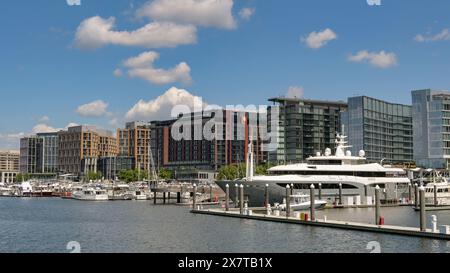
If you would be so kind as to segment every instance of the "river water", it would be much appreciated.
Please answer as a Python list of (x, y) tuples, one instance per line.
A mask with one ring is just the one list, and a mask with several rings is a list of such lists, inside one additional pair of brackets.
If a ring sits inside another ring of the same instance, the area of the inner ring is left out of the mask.
[[(72, 200), (36, 198), (23, 199), (19, 198), (0, 198), (0, 252), (53, 253), (65, 253), (70, 252), (67, 248), (68, 243), (73, 241), (80, 245), (80, 252), (98, 252), (107, 253), (124, 252), (128, 253), (141, 252), (148, 253), (157, 252), (172, 253), (189, 252), (211, 253), (234, 252), (244, 253), (263, 252), (301, 253), (308, 252), (370, 252), (366, 248), (369, 242), (374, 241), (378, 242), (382, 252), (450, 252), (450, 242), (372, 233), (248, 220), (202, 215), (189, 214), (189, 208), (172, 205), (154, 205), (150, 202), (127, 201), (105, 202), (85, 202)], [(383, 208), (382, 212), (387, 224), (418, 226), (418, 213), (407, 207)], [(343, 210), (328, 210), (319, 212), (319, 217), (326, 215), (328, 219), (356, 221), (370, 223), (374, 217), (372, 209), (347, 209)], [(450, 224), (450, 211), (436, 212), (440, 224)]]

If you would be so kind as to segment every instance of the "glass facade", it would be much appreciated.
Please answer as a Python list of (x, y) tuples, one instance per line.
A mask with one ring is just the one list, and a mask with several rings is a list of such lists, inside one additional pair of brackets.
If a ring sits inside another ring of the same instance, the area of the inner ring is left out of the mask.
[(412, 117), (412, 107), (408, 105), (395, 104), (363, 96), (348, 98), (348, 111), (341, 114), (345, 130), (352, 154), (357, 155), (360, 150), (365, 150), (368, 161), (377, 162), (384, 161), (384, 163), (407, 163), (413, 161), (413, 140)]
[(59, 144), (58, 139), (58, 133), (41, 133), (36, 136), (42, 139), (42, 151), (41, 155), (38, 159), (41, 173), (57, 173), (58, 169), (58, 148)]
[(336, 134), (341, 131), (341, 125), (340, 115), (342, 111), (346, 111), (348, 105), (344, 102), (334, 102), (307, 100), (284, 98), (275, 98), (268, 101), (274, 102), (279, 109), (278, 143), (278, 147), (276, 151), (269, 153), (269, 160), (274, 163), (281, 164), (301, 162), (310, 156), (314, 156), (318, 152), (322, 152), (327, 148), (335, 149), (335, 144)]
[(414, 158), (419, 166), (427, 168), (436, 168), (449, 169), (450, 165), (450, 92), (427, 89), (412, 91), (414, 134)]

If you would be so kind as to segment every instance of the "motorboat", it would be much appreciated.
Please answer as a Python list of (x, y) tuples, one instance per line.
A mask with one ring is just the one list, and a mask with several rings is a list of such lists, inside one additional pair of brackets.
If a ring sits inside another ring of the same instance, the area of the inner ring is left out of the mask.
[[(311, 200), (309, 195), (303, 194), (298, 194), (290, 196), (290, 207), (292, 211), (296, 211), (309, 210), (311, 207)], [(314, 208), (317, 209), (323, 209), (327, 204), (327, 202), (322, 200), (314, 200)], [(286, 209), (286, 200), (285, 198), (283, 204), (275, 204), (275, 208), (277, 208), (283, 211), (287, 210)]]
[(108, 195), (105, 189), (89, 187), (87, 188), (83, 188), (82, 190), (78, 191), (74, 191), (72, 194), (72, 198), (76, 200), (91, 201), (107, 201), (108, 199)]

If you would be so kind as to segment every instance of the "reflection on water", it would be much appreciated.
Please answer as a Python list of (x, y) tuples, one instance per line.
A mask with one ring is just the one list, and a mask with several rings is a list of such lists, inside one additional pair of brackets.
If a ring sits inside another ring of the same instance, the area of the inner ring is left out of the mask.
[[(105, 202), (95, 203), (56, 199), (14, 199), (2, 198), (0, 202), (0, 252), (70, 252), (66, 249), (68, 242), (80, 242), (81, 252), (295, 252), (371, 252), (365, 248), (370, 241), (380, 242), (381, 252), (450, 252), (450, 243), (443, 241), (352, 231), (285, 224), (190, 214), (186, 207), (152, 205), (151, 202)], [(382, 213), (386, 220), (386, 224), (418, 226), (418, 213), (409, 208), (383, 208)], [(345, 210), (329, 210), (317, 212), (319, 218), (326, 214), (328, 219), (343, 219), (360, 222), (372, 222), (374, 217), (372, 209), (347, 209)], [(441, 224), (450, 224), (450, 212), (435, 212)]]

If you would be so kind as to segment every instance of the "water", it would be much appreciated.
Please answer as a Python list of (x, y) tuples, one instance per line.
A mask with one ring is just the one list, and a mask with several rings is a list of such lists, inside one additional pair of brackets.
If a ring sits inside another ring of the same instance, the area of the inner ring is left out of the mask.
[[(60, 253), (71, 252), (65, 248), (70, 241), (80, 242), (81, 252), (168, 252), (199, 252), (204, 253), (229, 252), (291, 252), (295, 253), (312, 252), (370, 252), (366, 249), (368, 242), (375, 241), (380, 242), (381, 252), (450, 252), (450, 243), (444, 241), (324, 228), (313, 227), (191, 214), (186, 207), (154, 205), (150, 202), (86, 202), (58, 199), (32, 199), (0, 198), (0, 252), (55, 252)], [(387, 224), (417, 226), (417, 214), (410, 208), (382, 208)], [(318, 213), (327, 215), (328, 219), (343, 219), (370, 222), (373, 215), (372, 211), (365, 209), (353, 209), (349, 210), (329, 210)], [(440, 222), (450, 224), (450, 212), (435, 212)]]

